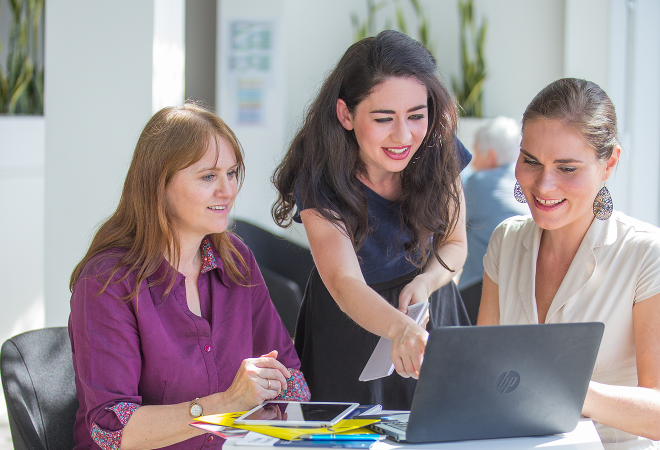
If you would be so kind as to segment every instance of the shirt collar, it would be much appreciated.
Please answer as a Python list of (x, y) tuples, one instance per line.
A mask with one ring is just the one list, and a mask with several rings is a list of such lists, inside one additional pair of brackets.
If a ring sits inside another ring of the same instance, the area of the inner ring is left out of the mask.
[(201, 269), (201, 273), (203, 274), (213, 269), (217, 269), (218, 265), (215, 256), (213, 252), (211, 241), (207, 235), (203, 240), (201, 244), (202, 262)]
[[(176, 272), (176, 279), (172, 289), (184, 281), (184, 276), (173, 268), (164, 256), (161, 263), (155, 272), (146, 278), (153, 296), (155, 303), (160, 303), (166, 299), (165, 292), (170, 283), (172, 272)], [(202, 261), (200, 274), (204, 274), (216, 268), (223, 284), (229, 287), (229, 280), (220, 261), (218, 265), (219, 255), (212, 240), (208, 235), (202, 241), (200, 248), (201, 250)]]
[(221, 281), (225, 286), (230, 287), (231, 283), (231, 280), (225, 270), (214, 242), (210, 235), (204, 238), (201, 243), (202, 261), (201, 274), (204, 274), (214, 269), (218, 271), (217, 272)]
[(597, 247), (611, 245), (615, 243), (617, 238), (617, 229), (616, 220), (613, 216), (605, 220), (594, 219), (584, 239), (589, 243), (591, 248), (595, 248)]
[(534, 223), (532, 219), (532, 226), (528, 227), (522, 241), (525, 249), (530, 250), (532, 249), (535, 242), (540, 241), (540, 236), (542, 231), (540, 227), (537, 226), (535, 222)]
[[(615, 217), (611, 217), (605, 220), (594, 219), (582, 241), (587, 241), (591, 249), (602, 246), (611, 245), (616, 242), (617, 234), (617, 229)], [(532, 249), (534, 243), (540, 240), (542, 230), (535, 224), (527, 230), (523, 240), (524, 247), (528, 250)]]

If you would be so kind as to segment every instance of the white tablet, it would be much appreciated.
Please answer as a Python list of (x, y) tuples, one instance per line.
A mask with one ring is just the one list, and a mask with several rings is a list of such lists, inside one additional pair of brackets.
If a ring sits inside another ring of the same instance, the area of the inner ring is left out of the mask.
[(328, 427), (334, 425), (358, 407), (360, 403), (320, 402), (268, 401), (254, 408), (236, 419), (234, 423), (238, 425), (266, 425), (286, 427)]
[[(359, 381), (368, 381), (388, 376), (392, 374), (394, 370), (394, 365), (391, 359), (392, 342), (385, 337), (381, 337), (366, 365), (359, 377)], [(420, 324), (429, 307), (429, 302), (426, 301), (409, 305), (407, 315), (413, 319), (416, 323)]]

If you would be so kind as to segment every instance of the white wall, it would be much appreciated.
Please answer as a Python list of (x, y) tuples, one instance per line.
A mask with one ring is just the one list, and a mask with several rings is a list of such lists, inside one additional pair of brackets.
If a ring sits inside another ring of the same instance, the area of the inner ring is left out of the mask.
[(538, 92), (549, 83), (561, 77), (563, 72), (564, 36), (564, 2), (555, 0), (524, 0), (488, 1), (480, 0), (475, 2), (475, 8), (478, 13), (483, 13), (488, 19), (487, 49), (486, 53), (488, 74), (484, 95), (484, 104), (485, 116), (492, 117), (503, 115), (520, 120), (527, 105)]
[[(45, 313), (43, 289), (44, 197), (44, 118), (40, 116), (0, 116), (0, 284), (3, 288), (3, 294), (0, 300), (0, 342), (22, 332), (43, 327), (45, 322)], [(6, 408), (0, 408), (0, 423), (8, 423)], [(5, 399), (0, 391), (0, 403)]]
[(4, 220), (0, 220), (0, 283), (3, 287), (2, 313), (0, 317), (0, 342), (4, 342), (9, 337), (28, 330), (44, 327), (43, 264), (44, 222), (44, 132), (45, 122), (43, 116), (0, 116), (0, 216)]
[[(656, 225), (660, 224), (660, 180), (658, 174), (660, 170), (660, 29), (660, 3), (656, 0), (635, 0), (632, 19), (629, 25), (631, 47), (626, 50), (630, 68), (627, 72), (625, 103), (624, 152), (630, 156), (618, 170), (628, 182), (621, 191), (625, 212), (634, 217)], [(617, 3), (624, 3), (624, 0), (610, 0)], [(620, 202), (616, 196), (615, 208)]]
[(72, 0), (65, 2), (46, 2), (46, 92), (45, 239), (45, 277), (46, 323), (49, 327), (66, 325), (69, 312), (69, 278), (73, 269), (83, 256), (97, 225), (115, 209), (136, 140), (142, 127), (151, 115), (152, 99), (152, 56), (154, 13), (154, 1), (117, 0), (110, 2), (91, 2), (84, 0)]

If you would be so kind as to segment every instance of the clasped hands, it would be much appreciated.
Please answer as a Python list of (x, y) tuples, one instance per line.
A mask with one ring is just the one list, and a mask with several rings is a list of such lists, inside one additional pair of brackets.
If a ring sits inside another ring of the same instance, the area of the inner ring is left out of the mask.
[(276, 359), (278, 355), (277, 349), (257, 358), (250, 358), (243, 360), (230, 387), (224, 392), (218, 394), (221, 398), (222, 409), (228, 412), (249, 410), (267, 400), (275, 398), (287, 385), (286, 379), (291, 377), (290, 371)]

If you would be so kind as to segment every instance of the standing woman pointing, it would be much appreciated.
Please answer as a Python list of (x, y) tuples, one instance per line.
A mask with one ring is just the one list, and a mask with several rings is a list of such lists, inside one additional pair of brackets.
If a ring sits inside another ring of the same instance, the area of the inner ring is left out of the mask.
[[(456, 108), (446, 88), (437, 80), (435, 59), (422, 45), (400, 32), (386, 31), (351, 45), (325, 82), (273, 178), (280, 195), (272, 211), (278, 225), (288, 227), (293, 219), (304, 224), (316, 266), (309, 279), (297, 325), (295, 345), (314, 400), (351, 400), (365, 404), (378, 403), (389, 409), (409, 409), (429, 334), (405, 314), (409, 304), (430, 300), (430, 326), (469, 325), (468, 317), (452, 278), (466, 259), (466, 240), (460, 172), (470, 160), (469, 152), (455, 139)], [(365, 383), (357, 380), (381, 335), (393, 341), (391, 356), (398, 374)]]

